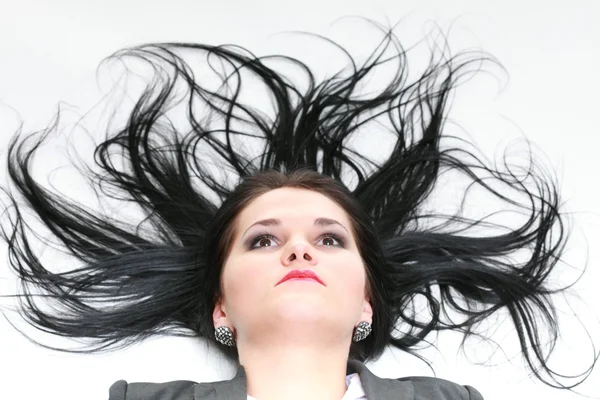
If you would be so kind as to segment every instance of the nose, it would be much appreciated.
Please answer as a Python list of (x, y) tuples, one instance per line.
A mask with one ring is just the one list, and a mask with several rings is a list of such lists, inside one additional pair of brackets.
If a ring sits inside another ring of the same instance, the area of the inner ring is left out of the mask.
[(315, 264), (316, 260), (310, 253), (310, 248), (306, 243), (299, 242), (291, 245), (289, 249), (284, 253), (282, 261), (284, 265), (288, 265), (292, 261), (298, 259), (302, 259), (306, 260), (311, 264)]
[[(303, 258), (310, 261), (312, 259), (308, 253), (304, 253)], [(295, 259), (296, 259), (296, 257), (295, 253), (292, 253), (290, 257), (290, 261), (291, 261)]]

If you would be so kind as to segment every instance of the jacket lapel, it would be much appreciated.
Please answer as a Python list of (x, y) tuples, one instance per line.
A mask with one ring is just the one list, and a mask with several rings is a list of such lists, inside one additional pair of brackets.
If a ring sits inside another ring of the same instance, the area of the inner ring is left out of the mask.
[(412, 382), (408, 381), (402, 381), (394, 379), (381, 378), (371, 372), (362, 362), (355, 360), (348, 360), (347, 375), (356, 372), (358, 372), (367, 400), (414, 400), (414, 388)]
[[(358, 373), (367, 398), (369, 400), (412, 400), (414, 397), (414, 389), (411, 381), (403, 381), (392, 379), (381, 378), (373, 374), (362, 362), (355, 360), (349, 360), (347, 364), (347, 375), (354, 373)], [(230, 380), (196, 384), (194, 392), (194, 400), (247, 400), (247, 395), (246, 376), (244, 368), (240, 365), (234, 378)]]

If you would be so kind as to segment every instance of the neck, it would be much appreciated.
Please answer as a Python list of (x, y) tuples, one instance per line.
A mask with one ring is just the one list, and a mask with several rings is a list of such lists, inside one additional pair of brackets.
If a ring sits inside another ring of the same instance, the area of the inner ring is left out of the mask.
[(240, 361), (246, 373), (246, 381), (248, 394), (258, 400), (301, 400), (341, 400), (347, 389), (345, 378), (346, 374), (348, 355), (348, 348), (336, 348), (332, 349), (297, 347), (292, 349), (288, 348), (274, 348), (270, 346), (268, 350), (262, 348), (256, 352), (250, 351), (240, 355)]

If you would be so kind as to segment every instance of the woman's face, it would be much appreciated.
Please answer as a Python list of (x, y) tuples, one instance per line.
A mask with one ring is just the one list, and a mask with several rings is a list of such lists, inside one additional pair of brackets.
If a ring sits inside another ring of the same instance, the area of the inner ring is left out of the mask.
[[(222, 277), (223, 295), (213, 314), (215, 326), (227, 325), (234, 328), (235, 333), (254, 332), (260, 328), (261, 321), (269, 319), (271, 324), (290, 322), (326, 321), (351, 331), (359, 321), (372, 321), (372, 312), (365, 295), (366, 274), (364, 266), (351, 230), (350, 222), (344, 210), (326, 196), (310, 190), (295, 188), (279, 188), (266, 193), (256, 198), (237, 216), (235, 234), (231, 250), (223, 268)], [(325, 285), (312, 281), (289, 281), (276, 285), (289, 272), (297, 269), (310, 269), (318, 275)], [(260, 224), (265, 219), (277, 219), (269, 224)], [(314, 225), (318, 218), (327, 219), (323, 223)]]

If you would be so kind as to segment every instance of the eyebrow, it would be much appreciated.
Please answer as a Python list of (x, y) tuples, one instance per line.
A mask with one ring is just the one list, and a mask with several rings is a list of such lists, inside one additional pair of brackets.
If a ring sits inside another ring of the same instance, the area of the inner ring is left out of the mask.
[[(323, 226), (338, 225), (340, 226), (349, 233), (346, 227), (339, 222), (333, 219), (323, 217), (315, 219), (313, 226)], [(254, 226), (258, 225), (265, 226), (277, 226), (281, 225), (281, 220), (274, 218), (267, 219), (260, 220), (252, 224), (244, 233), (244, 236), (248, 231), (248, 230)]]

